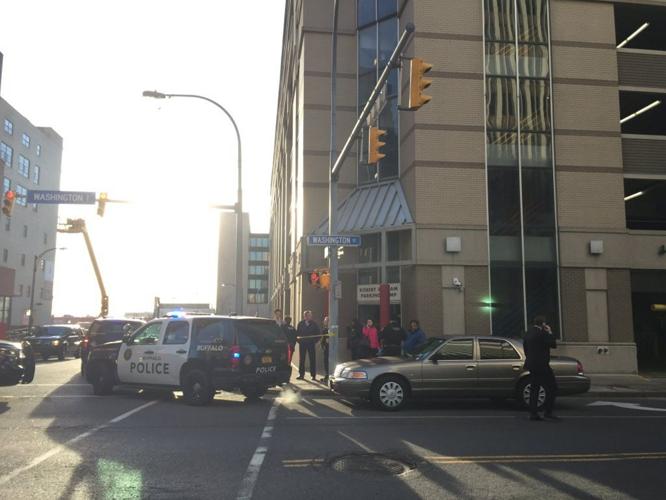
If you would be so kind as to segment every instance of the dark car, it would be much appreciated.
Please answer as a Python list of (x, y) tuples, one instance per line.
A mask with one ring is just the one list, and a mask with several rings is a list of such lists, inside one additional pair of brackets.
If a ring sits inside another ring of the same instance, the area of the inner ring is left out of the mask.
[(31, 347), (28, 343), (13, 342), (0, 339), (0, 386), (9, 386), (21, 383), (29, 383), (33, 381), (35, 370), (35, 362)]
[(179, 318), (162, 318), (151, 321), (121, 341), (116, 341), (94, 347), (90, 352), (86, 377), (91, 383), (96, 395), (110, 394), (114, 386), (119, 385), (168, 390), (182, 390), (186, 403), (196, 405), (208, 404), (217, 390), (232, 391), (238, 389), (249, 399), (261, 397), (270, 387), (288, 383), (291, 373), (287, 340), (282, 330), (273, 320), (250, 317), (202, 316), (188, 316)]
[(25, 339), (31, 345), (35, 355), (39, 355), (45, 360), (53, 356), (57, 357), (62, 360), (69, 356), (78, 358), (80, 354), (80, 346), (83, 335), (83, 329), (78, 325), (74, 325), (66, 324), (64, 325), (47, 325), (36, 327), (34, 330), (33, 335)]
[(146, 323), (140, 320), (101, 318), (93, 321), (84, 336), (81, 345), (81, 374), (85, 375), (90, 349), (98, 345), (121, 340), (123, 336), (129, 334)]

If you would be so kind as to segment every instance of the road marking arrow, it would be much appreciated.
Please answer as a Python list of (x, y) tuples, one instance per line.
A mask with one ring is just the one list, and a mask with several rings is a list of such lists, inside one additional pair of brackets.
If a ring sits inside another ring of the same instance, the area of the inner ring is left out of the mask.
[(586, 406), (614, 406), (627, 409), (640, 410), (647, 411), (666, 412), (666, 408), (662, 408), (644, 407), (639, 404), (633, 403), (612, 402), (602, 401), (596, 401), (591, 403)]

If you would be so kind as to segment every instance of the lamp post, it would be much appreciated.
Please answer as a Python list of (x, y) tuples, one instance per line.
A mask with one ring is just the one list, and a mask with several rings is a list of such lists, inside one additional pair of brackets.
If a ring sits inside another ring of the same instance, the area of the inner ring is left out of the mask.
[(28, 334), (31, 334), (34, 323), (34, 301), (35, 285), (37, 266), (39, 260), (47, 253), (52, 251), (61, 250), (65, 250), (65, 247), (53, 247), (55, 248), (50, 248), (44, 251), (39, 255), (34, 257), (30, 298), (30, 312), (28, 328)]
[(242, 209), (242, 172), (241, 137), (236, 122), (228, 111), (221, 105), (215, 101), (207, 97), (193, 94), (172, 94), (145, 90), (142, 96), (160, 99), (178, 97), (201, 99), (214, 105), (225, 113), (230, 120), (236, 133), (238, 146), (237, 151), (237, 160), (238, 164), (237, 169), (237, 202), (234, 207), (236, 215), (236, 235), (237, 239), (236, 256), (236, 313), (242, 314), (243, 305), (242, 294), (242, 265), (243, 257), (242, 252), (243, 246), (242, 242), (243, 232), (242, 228), (243, 224)]

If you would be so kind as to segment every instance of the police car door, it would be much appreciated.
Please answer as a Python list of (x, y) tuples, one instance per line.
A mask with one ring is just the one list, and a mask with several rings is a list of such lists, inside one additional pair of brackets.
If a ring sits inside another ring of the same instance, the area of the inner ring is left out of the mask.
[(180, 385), (180, 381), (179, 377), (181, 368), (188, 359), (190, 340), (190, 322), (183, 319), (174, 319), (169, 321), (166, 327), (163, 341), (160, 350), (161, 356), (165, 363), (164, 372), (165, 383), (174, 386)]
[(164, 379), (164, 362), (159, 351), (162, 338), (162, 332), (164, 324), (164, 320), (157, 320), (146, 324), (132, 335), (127, 343), (123, 343), (119, 352), (117, 363), (118, 377), (121, 382), (139, 384), (165, 384)]

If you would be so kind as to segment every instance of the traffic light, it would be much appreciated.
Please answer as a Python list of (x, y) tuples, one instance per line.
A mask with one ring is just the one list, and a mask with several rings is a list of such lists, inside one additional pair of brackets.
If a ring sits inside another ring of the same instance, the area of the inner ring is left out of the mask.
[(105, 211), (105, 207), (108, 197), (106, 192), (101, 192), (99, 195), (98, 199), (98, 203), (97, 214), (101, 217), (103, 216)]
[(4, 195), (3, 202), (2, 211), (5, 216), (10, 217), (12, 213), (13, 208), (16, 198), (15, 192), (11, 190), (7, 190)]
[(308, 274), (308, 278), (309, 284), (315, 287), (320, 287), (319, 276), (319, 274), (317, 270), (316, 270), (309, 273)]
[(380, 129), (376, 127), (369, 127), (368, 136), (368, 164), (374, 164), (386, 156), (386, 155), (380, 152), (380, 148), (385, 145), (385, 142), (380, 141), (380, 137), (386, 134), (386, 131)]
[(330, 281), (331, 281), (329, 272), (327, 271), (321, 271), (319, 277), (320, 288), (327, 290), (330, 288)]
[(430, 101), (433, 97), (423, 94), (422, 91), (431, 85), (432, 81), (424, 78), (425, 73), (429, 72), (433, 66), (419, 58), (413, 58), (410, 62), (410, 80), (409, 103), (409, 108), (414, 109), (418, 109)]

